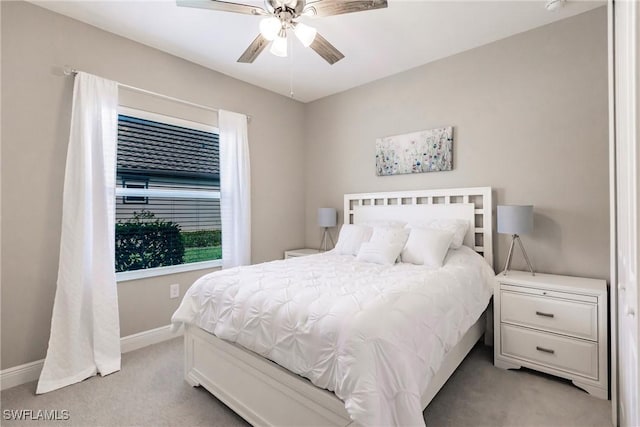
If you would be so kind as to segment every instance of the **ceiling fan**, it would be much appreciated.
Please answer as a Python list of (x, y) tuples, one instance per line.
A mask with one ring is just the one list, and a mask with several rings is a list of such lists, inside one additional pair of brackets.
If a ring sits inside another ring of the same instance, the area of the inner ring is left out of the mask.
[(199, 8), (253, 15), (258, 15), (266, 17), (260, 22), (260, 33), (239, 58), (236, 62), (247, 63), (252, 63), (269, 43), (273, 42), (270, 50), (275, 56), (287, 57), (287, 34), (290, 29), (305, 47), (310, 47), (330, 64), (334, 64), (345, 56), (312, 27), (296, 21), (300, 16), (314, 16), (323, 17), (383, 8), (387, 8), (387, 0), (265, 0), (265, 6), (261, 7), (216, 0), (175, 0), (178, 6)]

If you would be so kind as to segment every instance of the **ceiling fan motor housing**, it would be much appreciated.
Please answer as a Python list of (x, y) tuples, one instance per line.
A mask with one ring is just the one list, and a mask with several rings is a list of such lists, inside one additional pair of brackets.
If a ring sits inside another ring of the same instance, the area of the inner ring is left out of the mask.
[(279, 12), (284, 11), (290, 12), (293, 18), (299, 16), (302, 12), (305, 5), (305, 1), (291, 0), (265, 0), (266, 7), (272, 14), (278, 15)]

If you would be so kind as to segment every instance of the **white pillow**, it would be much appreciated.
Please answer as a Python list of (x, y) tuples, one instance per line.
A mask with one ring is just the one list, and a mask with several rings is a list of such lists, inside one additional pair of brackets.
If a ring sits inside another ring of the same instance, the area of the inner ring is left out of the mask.
[(405, 244), (409, 236), (410, 229), (405, 228), (391, 227), (374, 227), (373, 230), (370, 241), (376, 243), (386, 243), (392, 245), (399, 245), (401, 250)]
[(453, 249), (459, 249), (463, 244), (465, 236), (469, 227), (469, 222), (461, 219), (447, 219), (443, 218), (441, 219), (436, 219), (410, 224), (410, 228), (429, 228), (446, 231), (453, 233), (453, 238), (450, 247)]
[(402, 262), (410, 263), (418, 265), (424, 265), (428, 267), (441, 267), (448, 250), (454, 237), (454, 233), (448, 231), (431, 228), (412, 228), (407, 242), (401, 253)]
[(339, 238), (334, 250), (340, 254), (347, 255), (357, 255), (360, 249), (361, 244), (368, 241), (371, 237), (373, 229), (371, 227), (351, 224), (343, 224), (339, 234)]
[(357, 260), (361, 261), (372, 262), (380, 264), (394, 264), (398, 259), (402, 250), (406, 243), (409, 235), (410, 229), (393, 227), (375, 227), (373, 231), (370, 241), (362, 245), (358, 253)]
[(393, 245), (382, 241), (374, 242), (369, 241), (362, 244), (355, 260), (374, 263), (385, 265), (391, 265), (395, 263), (402, 249), (402, 248), (397, 245)]

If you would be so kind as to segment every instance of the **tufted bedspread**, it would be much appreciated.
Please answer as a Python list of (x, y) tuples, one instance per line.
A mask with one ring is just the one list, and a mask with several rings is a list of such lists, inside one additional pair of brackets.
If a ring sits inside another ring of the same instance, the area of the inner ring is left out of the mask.
[(195, 325), (221, 338), (241, 345), (312, 381), (316, 386), (333, 391), (343, 402), (352, 419), (362, 426), (424, 425), (420, 398), (446, 354), (482, 314), (491, 298), (494, 273), (481, 256), (466, 247), (449, 251), (443, 268), (433, 269), (402, 263), (388, 266), (356, 261), (353, 256), (328, 253), (217, 271), (203, 276), (192, 285), (172, 319), (175, 325), (184, 322)]

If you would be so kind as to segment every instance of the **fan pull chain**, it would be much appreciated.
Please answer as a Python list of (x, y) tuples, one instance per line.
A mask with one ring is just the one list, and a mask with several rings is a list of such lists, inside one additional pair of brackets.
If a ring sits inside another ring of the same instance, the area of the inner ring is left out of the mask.
[(290, 98), (294, 99), (293, 80), (293, 37), (288, 37), (290, 57), (289, 56), (290, 68), (289, 84), (290, 94)]

